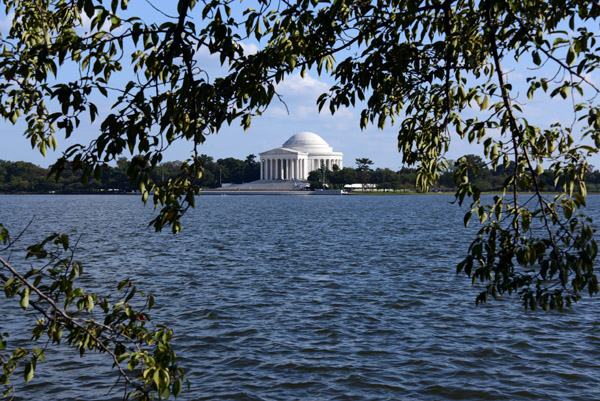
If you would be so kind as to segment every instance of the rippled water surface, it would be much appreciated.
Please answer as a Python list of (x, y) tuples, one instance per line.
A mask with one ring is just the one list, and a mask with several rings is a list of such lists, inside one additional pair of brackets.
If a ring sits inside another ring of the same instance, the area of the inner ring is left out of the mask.
[[(514, 297), (475, 308), (474, 301), (477, 291), (466, 277), (455, 275), (455, 267), (474, 233), (462, 227), (463, 213), (450, 196), (243, 196), (199, 197), (196, 208), (186, 216), (182, 234), (155, 233), (145, 226), (152, 217), (152, 208), (142, 206), (137, 196), (0, 196), (0, 221), (16, 234), (34, 214), (36, 218), (24, 238), (39, 239), (57, 229), (79, 239), (78, 259), (85, 263), (84, 285), (99, 290), (129, 276), (154, 297), (160, 306), (154, 314), (175, 329), (175, 345), (192, 387), (181, 399), (234, 400), (536, 400), (543, 399), (588, 400), (600, 399), (600, 334), (596, 299), (582, 301), (571, 310), (560, 313), (525, 312)], [(115, 379), (103, 355), (80, 360), (71, 350), (52, 350), (30, 386), (17, 388), (21, 399), (101, 400), (120, 397), (120, 393), (107, 394)], [(0, 331), (17, 331), (23, 318), (7, 306), (4, 297), (0, 302)], [(590, 196), (588, 212), (600, 219), (600, 197)], [(10, 337), (15, 341), (29, 336), (24, 333)]]

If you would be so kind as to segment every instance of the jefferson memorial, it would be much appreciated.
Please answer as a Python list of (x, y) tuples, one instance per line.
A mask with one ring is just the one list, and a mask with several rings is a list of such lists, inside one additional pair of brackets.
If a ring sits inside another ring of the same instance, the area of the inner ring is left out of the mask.
[(343, 154), (340, 152), (333, 152), (332, 147), (317, 134), (309, 132), (301, 132), (292, 136), (280, 147), (260, 153), (259, 153), (261, 165), (260, 176), (260, 180), (306, 180), (310, 171), (316, 170), (324, 165), (328, 170), (333, 170), (333, 165), (337, 165), (340, 169), (342, 168)]

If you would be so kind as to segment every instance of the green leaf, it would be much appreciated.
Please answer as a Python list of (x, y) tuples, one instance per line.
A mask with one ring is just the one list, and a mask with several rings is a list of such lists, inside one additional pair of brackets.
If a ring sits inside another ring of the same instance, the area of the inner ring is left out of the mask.
[(95, 8), (92, 0), (85, 0), (84, 5), (84, 10), (88, 18), (92, 18), (94, 16), (95, 12)]
[(30, 291), (29, 287), (26, 287), (22, 290), (21, 295), (21, 299), (20, 304), (23, 309), (27, 310), (27, 309), (29, 305)]
[(13, 277), (11, 278), (4, 283), (3, 288), (6, 289), (10, 287), (15, 280), (15, 278)]
[(524, 231), (530, 230), (529, 229), (531, 221), (531, 215), (527, 212), (523, 212), (521, 216), (522, 223), (522, 227)]
[(472, 210), (468, 212), (467, 212), (464, 217), (464, 226), (467, 227), (471, 218), (472, 214), (473, 214), (473, 210)]
[(31, 381), (34, 375), (34, 367), (32, 362), (28, 362), (25, 367), (24, 372), (24, 376), (26, 384), (27, 383)]
[(572, 206), (571, 202), (566, 202), (563, 206), (563, 212), (566, 218), (569, 219), (572, 217), (573, 211), (573, 204)]
[(489, 107), (489, 96), (486, 94), (484, 97), (484, 98), (480, 107), (480, 110), (487, 110)]
[(539, 176), (543, 174), (544, 173), (544, 169), (542, 165), (538, 163), (536, 169), (536, 174)]
[(569, 48), (566, 59), (567, 64), (570, 66), (571, 66), (575, 63), (576, 55), (575, 57), (575, 52), (572, 44)]
[(86, 307), (86, 309), (89, 313), (94, 307), (94, 300), (92, 296), (90, 295), (88, 295), (87, 298)]
[(173, 395), (176, 397), (178, 397), (181, 393), (182, 386), (180, 378), (173, 383)]

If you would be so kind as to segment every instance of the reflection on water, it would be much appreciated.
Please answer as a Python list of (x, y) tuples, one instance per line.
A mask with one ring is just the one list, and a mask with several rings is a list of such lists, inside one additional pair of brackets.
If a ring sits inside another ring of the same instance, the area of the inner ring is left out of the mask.
[[(567, 313), (525, 312), (514, 298), (475, 308), (473, 300), (478, 292), (464, 276), (455, 276), (455, 266), (465, 252), (476, 225), (469, 230), (462, 228), (463, 213), (449, 196), (409, 196), (311, 197), (255, 196), (199, 197), (196, 209), (186, 215), (182, 234), (154, 233), (146, 226), (152, 215), (152, 207), (143, 207), (136, 196), (0, 196), (0, 218), (14, 234), (35, 214), (35, 221), (26, 236), (38, 239), (57, 229), (80, 239), (78, 255), (85, 265), (84, 285), (99, 290), (129, 276), (154, 296), (160, 306), (154, 314), (176, 330), (175, 347), (187, 370), (192, 389), (183, 399), (238, 400), (324, 400), (439, 399), (475, 400), (600, 399), (598, 363), (600, 336), (593, 312), (596, 300), (585, 300)], [(92, 356), (80, 361), (75, 353), (61, 348), (50, 352), (46, 366), (40, 365), (33, 386), (19, 389), (22, 399), (106, 399), (115, 377), (103, 356)], [(2, 301), (0, 331), (16, 330), (24, 319)], [(590, 196), (590, 213), (599, 216), (600, 197)], [(25, 332), (11, 341), (29, 337)]]

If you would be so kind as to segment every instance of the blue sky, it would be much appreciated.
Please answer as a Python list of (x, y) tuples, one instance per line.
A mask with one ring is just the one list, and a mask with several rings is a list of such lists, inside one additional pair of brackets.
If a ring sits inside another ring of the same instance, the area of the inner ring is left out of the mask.
[[(303, 131), (311, 131), (321, 136), (337, 151), (344, 153), (344, 166), (353, 166), (356, 158), (367, 157), (374, 161), (375, 167), (388, 167), (395, 170), (401, 168), (401, 156), (397, 150), (397, 126), (387, 126), (383, 131), (371, 126), (364, 130), (359, 127), (360, 108), (343, 108), (332, 116), (326, 108), (320, 114), (316, 105), (317, 97), (334, 83), (327, 76), (320, 76), (314, 71), (310, 71), (304, 79), (297, 73), (286, 78), (277, 88), (289, 108), (289, 115), (284, 105), (275, 100), (264, 115), (253, 119), (251, 128), (245, 131), (235, 122), (233, 126), (224, 126), (219, 134), (210, 136), (201, 148), (201, 152), (216, 158), (232, 157), (243, 159), (250, 154), (255, 154), (280, 146), (293, 134)], [(0, 122), (2, 131), (0, 145), (0, 159), (13, 161), (22, 160), (29, 161), (45, 167), (53, 162), (67, 146), (77, 142), (87, 143), (97, 134), (98, 124), (84, 124), (74, 135), (68, 142), (58, 133), (59, 149), (55, 152), (49, 152), (45, 158), (36, 150), (32, 150), (28, 140), (22, 134), (25, 125), (21, 122), (14, 126), (8, 122)], [(564, 101), (559, 99), (539, 98), (534, 102), (526, 104), (524, 108), (530, 122), (546, 125), (554, 121), (568, 121), (573, 120)], [(478, 145), (471, 145), (454, 136), (448, 158), (455, 159), (467, 153), (481, 154), (482, 150)], [(191, 154), (191, 144), (182, 142), (176, 144), (165, 153), (165, 160), (184, 160)], [(531, 74), (526, 64), (509, 66), (511, 80), (516, 87), (525, 87), (525, 76)], [(146, 21), (160, 17), (145, 1), (130, 1), (130, 9), (141, 13), (142, 18)], [(218, 58), (201, 52), (196, 56), (206, 70), (216, 73), (220, 68)], [(261, 44), (253, 40), (247, 40), (242, 43), (248, 52), (255, 51)], [(97, 104), (101, 114), (110, 110), (110, 100), (99, 99)], [(6, 33), (10, 17), (0, 13), (0, 29)], [(600, 167), (600, 160), (596, 155), (591, 163)], [(177, 2), (169, 2), (171, 7)], [(526, 94), (523, 88), (521, 95)]]

